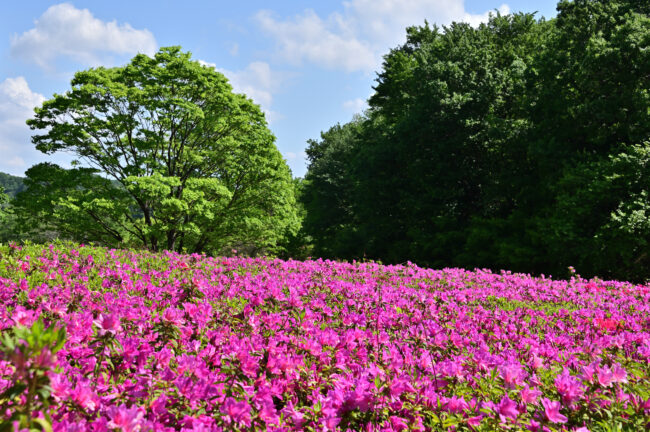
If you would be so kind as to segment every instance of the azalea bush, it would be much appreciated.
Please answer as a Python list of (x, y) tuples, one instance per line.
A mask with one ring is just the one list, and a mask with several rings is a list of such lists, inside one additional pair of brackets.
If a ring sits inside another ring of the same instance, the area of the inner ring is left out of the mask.
[(386, 266), (375, 263), (344, 263), (320, 260), (300, 261), (242, 257), (212, 258), (206, 256), (112, 250), (81, 245), (59, 244), (47, 246), (0, 246), (0, 329), (4, 343), (0, 356), (0, 429), (72, 431), (234, 430), (497, 431), (638, 431), (650, 428), (650, 287), (620, 282), (581, 279), (577, 274), (567, 281), (501, 272), (423, 269), (411, 264)]

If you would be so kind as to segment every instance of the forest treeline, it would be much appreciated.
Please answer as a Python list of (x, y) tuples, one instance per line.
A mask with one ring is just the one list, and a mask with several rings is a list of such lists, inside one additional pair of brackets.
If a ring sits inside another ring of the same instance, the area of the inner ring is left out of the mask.
[(379, 260), (385, 263), (414, 262), (422, 266), (503, 269), (564, 277), (572, 265), (581, 275), (642, 281), (650, 278), (650, 3), (627, 0), (562, 0), (555, 19), (545, 20), (526, 13), (493, 16), (478, 28), (459, 22), (443, 28), (427, 24), (406, 29), (406, 42), (385, 55), (367, 110), (345, 125), (337, 124), (307, 144), (308, 170), (304, 179), (292, 179), (259, 107), (243, 95), (235, 95), (223, 74), (198, 62), (178, 47), (163, 48), (153, 57), (138, 55), (124, 67), (92, 69), (76, 73), (69, 91), (44, 102), (28, 123), (35, 132), (32, 143), (46, 155), (65, 150), (80, 161), (68, 170), (45, 161), (27, 170), (24, 180), (0, 176), (11, 198), (0, 194), (1, 241), (67, 239), (110, 246), (227, 254), (236, 249), (247, 254)]
[(557, 18), (548, 21), (529, 14), (498, 15), (476, 28), (459, 22), (443, 28), (426, 25), (407, 29), (407, 41), (386, 55), (366, 112), (349, 123), (334, 126), (308, 145), (309, 168), (300, 193), (307, 213), (302, 228), (313, 244), (313, 255), (331, 258), (369, 258), (391, 263), (411, 261), (424, 266), (504, 269), (567, 276), (569, 265), (585, 276), (643, 280), (650, 275), (650, 3), (624, 0), (577, 0), (559, 2)]

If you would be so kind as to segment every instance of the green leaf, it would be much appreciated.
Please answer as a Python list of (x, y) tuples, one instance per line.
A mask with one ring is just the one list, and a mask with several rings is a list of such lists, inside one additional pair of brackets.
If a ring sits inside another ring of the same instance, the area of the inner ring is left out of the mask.
[(53, 430), (51, 424), (46, 419), (42, 418), (34, 418), (33, 417), (32, 422), (37, 424), (40, 428), (36, 429), (44, 432), (52, 432)]

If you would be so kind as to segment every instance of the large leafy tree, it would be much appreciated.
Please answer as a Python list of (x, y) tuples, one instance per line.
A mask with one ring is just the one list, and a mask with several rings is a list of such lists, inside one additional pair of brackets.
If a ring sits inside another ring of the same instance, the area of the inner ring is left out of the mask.
[(282, 236), (296, 228), (297, 220), (290, 171), (274, 144), (275, 140), (258, 105), (244, 95), (234, 93), (226, 78), (213, 68), (201, 65), (178, 47), (163, 48), (153, 57), (138, 54), (126, 67), (96, 68), (75, 73), (70, 90), (43, 103), (28, 125), (41, 133), (31, 138), (36, 148), (47, 154), (62, 151), (74, 154), (85, 167), (67, 171), (49, 164), (33, 168), (28, 175), (28, 188), (20, 202), (27, 213), (32, 205), (53, 221), (57, 229), (73, 238), (148, 247), (153, 250), (161, 249), (218, 252), (232, 247), (245, 248), (251, 253), (273, 248)]

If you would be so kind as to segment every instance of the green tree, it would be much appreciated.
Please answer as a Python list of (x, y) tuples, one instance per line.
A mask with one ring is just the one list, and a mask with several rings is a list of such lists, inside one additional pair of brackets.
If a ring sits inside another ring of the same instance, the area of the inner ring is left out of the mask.
[[(524, 110), (529, 70), (539, 43), (549, 32), (549, 23), (535, 20), (530, 13), (492, 17), (489, 22), (476, 28), (464, 23), (455, 23), (441, 30), (427, 25), (408, 29), (406, 44), (391, 51), (385, 58), (383, 69), (378, 75), (375, 95), (370, 100), (370, 120), (360, 141), (358, 163), (357, 217), (370, 256), (394, 262), (412, 260), (425, 265), (442, 266), (450, 265), (477, 266), (500, 265), (500, 246), (493, 241), (503, 229), (498, 221), (525, 206), (530, 199), (528, 192), (531, 173), (523, 140), (530, 127)], [(482, 248), (489, 244), (489, 251)]]
[(1, 185), (0, 187), (0, 223), (4, 224), (6, 215), (6, 206), (9, 200), (8, 196), (5, 192), (3, 187)]
[(37, 242), (47, 242), (57, 238), (72, 239), (82, 242), (96, 242), (111, 246), (119, 246), (128, 240), (128, 225), (135, 209), (128, 206), (128, 195), (123, 188), (119, 187), (108, 179), (98, 175), (98, 170), (91, 168), (76, 168), (67, 170), (50, 163), (42, 163), (33, 166), (26, 171), (25, 185), (26, 189), (14, 198), (12, 205), (21, 236)]
[(641, 280), (650, 277), (646, 251), (650, 238), (637, 222), (643, 213), (644, 153), (650, 134), (650, 74), (650, 6), (645, 2), (622, 0), (576, 0), (559, 2), (554, 37), (541, 49), (535, 66), (539, 75), (531, 91), (530, 118), (534, 126), (530, 139), (540, 175), (539, 186), (549, 191), (544, 204), (544, 219), (538, 229), (549, 257), (546, 271), (559, 272), (568, 265), (574, 265), (584, 275)]
[(23, 178), (16, 176), (11, 175), (6, 173), (0, 172), (0, 187), (3, 187), (5, 192), (8, 196), (13, 197), (18, 193), (24, 190)]
[(76, 73), (69, 91), (44, 102), (28, 125), (41, 133), (31, 137), (37, 149), (47, 154), (65, 150), (90, 167), (66, 170), (50, 165), (34, 168), (26, 195), (34, 197), (38, 188), (44, 188), (42, 200), (20, 200), (27, 212), (34, 203), (53, 220), (57, 229), (75, 239), (91, 237), (98, 241), (159, 249), (222, 252), (234, 247), (253, 253), (273, 249), (286, 231), (295, 231), (298, 223), (290, 171), (274, 144), (275, 140), (259, 107), (244, 95), (234, 93), (226, 78), (213, 68), (201, 65), (178, 47), (162, 48), (153, 58), (138, 54), (126, 67), (96, 68)]
[[(484, 267), (564, 276), (568, 266), (575, 266), (581, 275), (640, 280), (650, 278), (648, 250), (650, 243), (648, 187), (648, 141), (650, 134), (650, 4), (631, 0), (561, 0), (556, 20), (538, 20), (531, 14), (498, 15), (476, 28), (458, 22), (442, 29), (427, 25), (407, 29), (407, 43), (390, 51), (384, 60), (365, 119), (347, 146), (324, 145), (332, 153), (322, 160), (342, 161), (342, 172), (335, 164), (311, 163), (306, 179), (324, 179), (312, 182), (305, 227), (310, 226), (314, 244), (330, 248), (326, 253), (343, 259), (366, 256), (388, 262), (414, 261), (427, 266)], [(332, 249), (342, 232), (354, 232), (356, 247)], [(342, 213), (336, 202), (350, 203)], [(326, 154), (321, 145), (317, 145), (318, 154)]]
[(355, 157), (356, 140), (363, 122), (363, 117), (357, 117), (345, 125), (337, 124), (321, 134), (321, 140), (309, 140), (306, 151), (309, 162), (308, 172), (302, 185), (301, 200), (306, 212), (303, 222), (303, 231), (313, 240), (314, 252), (317, 256), (329, 258), (350, 256), (362, 252), (353, 223), (353, 193), (354, 189), (353, 178), (350, 172), (351, 164)]

